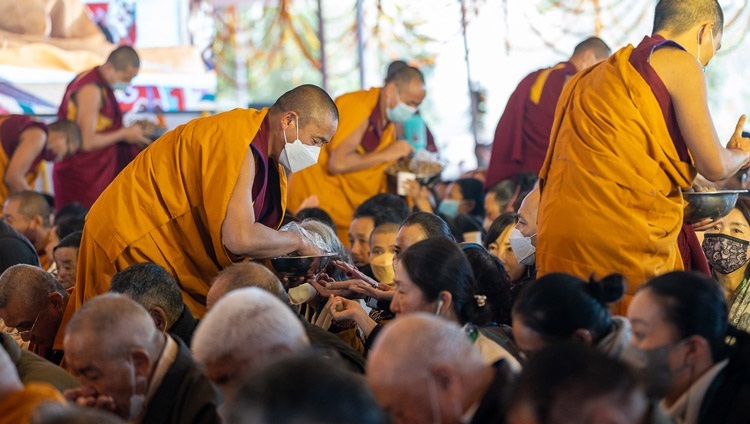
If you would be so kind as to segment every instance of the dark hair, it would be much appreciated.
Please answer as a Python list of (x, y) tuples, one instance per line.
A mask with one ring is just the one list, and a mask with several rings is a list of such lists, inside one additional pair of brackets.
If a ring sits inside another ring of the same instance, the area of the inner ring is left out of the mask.
[(401, 224), (400, 228), (412, 226), (418, 226), (423, 230), (426, 239), (437, 237), (441, 237), (449, 240), (455, 243), (455, 239), (448, 224), (440, 217), (434, 214), (426, 212), (415, 212), (407, 217)]
[(403, 266), (412, 282), (420, 289), (424, 298), (430, 302), (436, 301), (443, 290), (451, 293), (453, 308), (461, 324), (470, 323), (481, 325), (486, 324), (489, 318), (488, 311), (478, 305), (481, 303), (476, 297), (473, 272), (470, 263), (459, 247), (452, 241), (444, 237), (432, 237), (414, 244), (399, 255), (399, 261)]
[(514, 211), (518, 211), (521, 203), (526, 196), (534, 187), (539, 177), (534, 173), (529, 171), (525, 171), (515, 174), (511, 178), (500, 181), (488, 189), (487, 194), (491, 193), (495, 196), (495, 201), (500, 207), (503, 212), (510, 204)]
[(607, 44), (600, 38), (596, 37), (589, 37), (577, 45), (574, 50), (574, 55), (581, 53), (585, 51), (592, 51), (597, 59), (605, 59), (611, 54), (611, 50)]
[(490, 244), (494, 243), (507, 228), (509, 226), (515, 226), (518, 218), (518, 214), (513, 212), (505, 212), (493, 221), (484, 239), (484, 247), (488, 249)]
[(175, 278), (159, 265), (152, 263), (138, 263), (130, 266), (124, 270), (114, 274), (111, 279), (109, 292), (125, 294), (148, 311), (156, 305), (163, 309), (170, 324), (174, 324), (179, 318), (184, 306), (179, 286)]
[(118, 47), (111, 52), (108, 57), (106, 62), (112, 64), (117, 71), (125, 71), (130, 65), (136, 68), (140, 68), (140, 59), (135, 49), (129, 46), (123, 46)]
[(513, 314), (521, 316), (525, 325), (540, 334), (543, 338), (553, 342), (569, 340), (578, 329), (588, 329), (592, 334), (592, 339), (595, 344), (612, 331), (613, 323), (607, 304), (619, 300), (624, 292), (624, 280), (620, 274), (612, 274), (598, 281), (592, 279), (588, 283), (574, 276), (562, 273), (548, 274), (525, 286), (521, 291), (513, 308)]
[(681, 0), (660, 0), (656, 6), (654, 18), (654, 22), (653, 33), (663, 30), (669, 30), (678, 34), (683, 33), (701, 21), (709, 19), (715, 22), (714, 36), (723, 31), (724, 19), (723, 11), (717, 0), (695, 0), (691, 1)]
[(693, 335), (698, 335), (704, 338), (710, 346), (713, 360), (717, 362), (724, 359), (729, 353), (724, 339), (727, 333), (728, 321), (727, 307), (724, 294), (718, 283), (710, 277), (698, 273), (678, 271), (655, 277), (642, 286), (639, 291), (648, 291), (656, 297), (662, 307), (666, 321), (674, 325), (677, 329), (680, 340)]
[(484, 193), (483, 184), (480, 180), (473, 178), (464, 178), (454, 181), (454, 184), (460, 187), (463, 200), (474, 200), (474, 208), (468, 213), (471, 215), (483, 217), (485, 212), (484, 205)]
[(424, 83), (425, 82), (424, 77), (421, 71), (414, 67), (410, 66), (406, 66), (400, 68), (396, 70), (391, 74), (387, 75), (385, 80), (385, 84), (388, 84), (394, 81), (398, 87), (401, 87), (405, 84), (409, 83), (414, 80), (418, 80), (419, 82)]
[(584, 422), (584, 417), (570, 415), (577, 410), (582, 412), (588, 410), (580, 406), (593, 399), (614, 396), (613, 402), (626, 403), (631, 395), (639, 390), (645, 396), (633, 371), (624, 363), (590, 347), (579, 343), (562, 343), (547, 347), (532, 355), (522, 370), (513, 390), (509, 404), (510, 408), (523, 408), (528, 405), (532, 410), (538, 422), (557, 422), (555, 418), (566, 417), (572, 422)]
[(320, 208), (314, 207), (306, 208), (299, 211), (295, 214), (296, 218), (303, 221), (309, 219), (316, 220), (325, 224), (330, 227), (336, 232), (336, 227), (334, 222), (330, 215), (324, 210)]
[(392, 194), (384, 193), (370, 197), (357, 207), (354, 212), (353, 218), (372, 217), (374, 221), (374, 227), (387, 223), (401, 224), (409, 215), (409, 208), (407, 203), (400, 197)]
[(353, 423), (378, 424), (387, 422), (386, 415), (380, 408), (363, 378), (346, 370), (337, 362), (332, 361), (313, 351), (305, 351), (279, 360), (261, 370), (246, 382), (231, 401), (227, 405), (227, 424), (251, 422), (259, 424), (290, 424), (304, 422), (313, 424), (334, 423)]
[(73, 233), (83, 231), (85, 220), (86, 219), (78, 217), (72, 216), (65, 216), (60, 219), (55, 221), (55, 232), (57, 236), (60, 240)]
[(55, 214), (55, 221), (56, 223), (63, 219), (70, 217), (85, 219), (88, 211), (81, 203), (77, 202), (73, 202), (64, 205), (59, 208)]
[(496, 324), (511, 325), (511, 308), (512, 304), (510, 279), (501, 261), (488, 252), (483, 246), (473, 243), (465, 243), (460, 246), (470, 264), (474, 276), (476, 295), (486, 297), (485, 309), (490, 321)]
[(77, 231), (67, 235), (61, 239), (59, 243), (54, 247), (53, 252), (60, 248), (70, 247), (78, 249), (80, 247), (82, 235), (82, 231)]
[(479, 217), (466, 214), (459, 214), (453, 219), (449, 225), (456, 240), (466, 241), (463, 236), (467, 233), (478, 232), (484, 238), (484, 230), (482, 227), (482, 222), (478, 219)]
[(386, 73), (386, 80), (393, 77), (394, 74), (398, 71), (409, 66), (408, 63), (402, 60), (396, 60), (392, 62), (391, 62), (388, 67)]

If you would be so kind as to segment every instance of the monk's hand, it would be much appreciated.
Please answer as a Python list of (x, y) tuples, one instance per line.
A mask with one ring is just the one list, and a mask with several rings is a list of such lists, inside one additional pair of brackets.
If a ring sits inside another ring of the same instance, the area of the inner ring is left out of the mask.
[(398, 140), (391, 144), (382, 151), (387, 155), (387, 161), (394, 161), (400, 159), (409, 155), (413, 153), (414, 149), (408, 141), (404, 140)]
[(297, 252), (299, 256), (317, 256), (322, 255), (326, 253), (316, 246), (313, 242), (303, 235), (299, 235), (302, 242), (302, 246)]
[(742, 137), (743, 130), (746, 120), (746, 115), (743, 114), (739, 119), (734, 132), (728, 144), (727, 143), (727, 148), (740, 150), (748, 154), (748, 158), (743, 165), (743, 169), (750, 166), (750, 138)]
[(133, 125), (124, 129), (123, 137), (126, 142), (130, 144), (134, 144), (139, 146), (144, 147), (148, 146), (151, 142), (151, 140), (145, 136), (142, 126), (138, 125)]
[(387, 284), (379, 283), (377, 287), (375, 287), (359, 280), (351, 280), (354, 284), (350, 285), (349, 289), (354, 292), (357, 293), (384, 301), (390, 301), (394, 298), (395, 288)]

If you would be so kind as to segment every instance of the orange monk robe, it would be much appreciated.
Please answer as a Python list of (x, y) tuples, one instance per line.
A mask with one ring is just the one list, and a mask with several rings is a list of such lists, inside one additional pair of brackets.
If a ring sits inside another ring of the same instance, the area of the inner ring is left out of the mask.
[[(112, 275), (135, 263), (152, 262), (163, 267), (175, 277), (180, 285), (185, 303), (196, 317), (202, 317), (205, 312), (205, 298), (213, 278), (225, 267), (234, 262), (224, 247), (221, 228), (226, 215), (228, 204), (247, 150), (256, 139), (267, 111), (237, 109), (209, 117), (196, 119), (171, 131), (152, 144), (121, 172), (99, 198), (88, 214), (79, 252), (77, 279), (73, 298), (68, 304), (65, 322), (83, 302), (99, 294), (107, 292)], [(274, 161), (279, 176), (277, 181), (268, 181), (268, 185), (279, 184), (280, 207), (283, 212), (286, 193), (286, 178), (283, 168)], [(256, 172), (265, 167), (256, 163)], [(281, 224), (280, 214), (275, 225)]]
[(677, 238), (683, 223), (683, 203), (681, 190), (691, 186), (695, 173), (691, 164), (681, 161), (659, 104), (650, 86), (628, 61), (634, 46), (629, 46), (614, 54), (609, 60), (579, 73), (566, 85), (558, 105), (548, 153), (540, 175), (542, 186), (538, 220), (537, 268), (539, 276), (553, 272), (565, 272), (587, 279), (593, 273), (599, 278), (612, 273), (621, 273), (627, 278), (626, 299), (619, 312), (624, 312), (628, 301), (639, 287), (651, 277), (683, 268)]
[(22, 390), (11, 394), (0, 400), (0, 424), (16, 424), (29, 423), (34, 413), (39, 406), (47, 402), (62, 404), (66, 403), (64, 398), (57, 389), (50, 385), (45, 383), (30, 383)]
[[(288, 206), (290, 211), (296, 212), (303, 200), (312, 195), (316, 195), (320, 201), (320, 207), (326, 210), (332, 218), (336, 226), (338, 236), (344, 244), (348, 245), (347, 233), (355, 209), (366, 200), (375, 195), (386, 191), (385, 169), (393, 162), (380, 164), (365, 170), (335, 175), (330, 174), (328, 165), (331, 153), (335, 149), (365, 121), (368, 120), (374, 109), (377, 107), (381, 88), (373, 88), (366, 91), (359, 91), (342, 95), (335, 100), (339, 113), (339, 122), (337, 131), (331, 141), (322, 148), (317, 165), (296, 173), (290, 176)], [(396, 141), (394, 126), (389, 123), (383, 130), (381, 140), (375, 151), (380, 151)], [(364, 153), (364, 149), (360, 146), (360, 153)]]

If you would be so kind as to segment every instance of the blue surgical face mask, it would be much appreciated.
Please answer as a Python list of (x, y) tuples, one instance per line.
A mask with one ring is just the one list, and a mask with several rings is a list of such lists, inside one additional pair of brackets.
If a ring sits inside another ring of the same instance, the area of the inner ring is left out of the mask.
[(403, 124), (416, 113), (417, 109), (416, 107), (410, 106), (400, 101), (400, 99), (397, 92), (396, 96), (397, 98), (397, 103), (395, 107), (386, 109), (386, 116), (388, 120), (397, 123)]
[(460, 204), (460, 200), (448, 199), (443, 199), (438, 208), (438, 213), (443, 215), (449, 218), (454, 218), (458, 215), (458, 211)]
[(120, 81), (113, 83), (112, 87), (114, 91), (115, 90), (122, 91), (126, 91), (130, 88), (130, 84), (125, 82), (118, 82)]

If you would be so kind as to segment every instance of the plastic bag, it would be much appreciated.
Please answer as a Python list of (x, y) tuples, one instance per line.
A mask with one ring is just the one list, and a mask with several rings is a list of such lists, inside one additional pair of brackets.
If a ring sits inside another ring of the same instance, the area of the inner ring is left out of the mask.
[(300, 235), (306, 238), (314, 245), (319, 249), (326, 253), (333, 253), (333, 249), (329, 245), (325, 243), (323, 239), (319, 234), (309, 231), (302, 227), (296, 222), (290, 222), (279, 229), (279, 231), (283, 231), (295, 233)]

